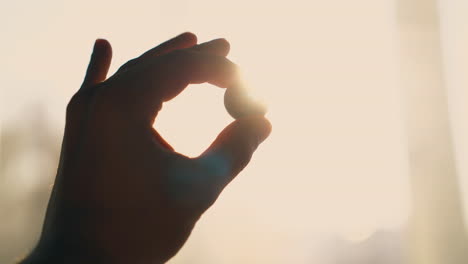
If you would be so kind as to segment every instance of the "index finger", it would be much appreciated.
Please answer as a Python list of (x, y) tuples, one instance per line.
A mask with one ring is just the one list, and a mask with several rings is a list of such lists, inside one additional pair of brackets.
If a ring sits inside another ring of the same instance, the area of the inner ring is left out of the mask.
[(140, 69), (125, 82), (129, 83), (113, 96), (122, 97), (126, 103), (120, 106), (134, 113), (137, 119), (143, 118), (144, 122), (152, 123), (163, 103), (170, 100), (179, 94), (190, 84), (208, 83), (225, 88), (236, 82), (238, 78), (238, 67), (232, 62), (225, 57), (207, 53), (195, 51), (188, 49), (181, 49), (155, 58), (147, 67)]
[[(163, 102), (171, 99), (176, 96), (181, 92), (190, 84), (198, 84), (207, 82), (222, 88), (226, 88), (237, 81), (239, 77), (239, 71), (237, 66), (231, 61), (223, 56), (216, 55), (194, 51), (187, 49), (173, 52), (162, 57), (160, 62), (151, 67), (146, 77), (152, 79), (145, 82), (152, 85), (146, 85), (144, 92), (150, 100), (159, 100)], [(157, 86), (153, 78), (157, 78), (160, 83)]]
[(197, 39), (196, 35), (190, 32), (185, 32), (165, 42), (164, 42), (157, 46), (147, 51), (138, 57), (129, 61), (120, 67), (119, 71), (122, 70), (127, 69), (137, 64), (142, 63), (153, 58), (170, 52), (174, 50), (188, 48), (193, 46), (197, 44)]

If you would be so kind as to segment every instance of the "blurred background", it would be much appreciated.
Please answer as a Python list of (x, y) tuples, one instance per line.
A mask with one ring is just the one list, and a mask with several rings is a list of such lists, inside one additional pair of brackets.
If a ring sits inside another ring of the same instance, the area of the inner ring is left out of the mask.
[[(231, 42), (230, 59), (239, 64), (254, 93), (269, 105), (269, 117), (273, 125), (273, 134), (258, 150), (251, 163), (222, 194), (216, 204), (202, 217), (186, 245), (170, 263), (270, 263), (455, 264), (468, 263), (467, 217), (468, 206), (468, 6), (466, 0), (258, 0), (238, 0), (106, 1), (32, 0), (26, 1), (2, 1), (0, 20), (2, 24), (0, 118), (0, 263), (11, 263), (31, 250), (38, 237), (56, 170), (63, 130), (66, 103), (80, 86), (96, 38), (107, 38), (113, 46), (114, 55), (111, 73), (124, 63), (163, 41), (185, 31), (197, 33), (200, 42), (223, 36)], [(176, 150), (195, 157), (206, 148), (222, 128), (232, 121), (223, 106), (223, 90), (207, 84), (190, 86), (181, 96), (166, 104), (154, 125)]]

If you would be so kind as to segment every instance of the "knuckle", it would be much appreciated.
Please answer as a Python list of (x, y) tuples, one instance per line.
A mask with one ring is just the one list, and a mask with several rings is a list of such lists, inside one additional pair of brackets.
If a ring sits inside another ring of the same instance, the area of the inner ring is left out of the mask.
[(172, 59), (176, 61), (182, 61), (187, 60), (187, 59), (191, 52), (186, 49), (180, 49), (170, 52), (169, 54), (171, 58)]
[(128, 61), (120, 67), (117, 71), (118, 72), (126, 71), (127, 69), (131, 67), (137, 63), (137, 58), (133, 58), (135, 59), (132, 59)]
[(83, 114), (87, 109), (88, 108), (93, 97), (95, 97), (96, 91), (97, 91), (99, 87), (97, 86), (90, 89), (82, 88), (72, 96), (72, 97), (69, 101), (66, 107), (66, 113), (67, 119), (79, 116)]
[(79, 92), (74, 95), (73, 96), (68, 103), (66, 108), (66, 112), (67, 116), (73, 116), (81, 112), (85, 106), (85, 99), (83, 95)]

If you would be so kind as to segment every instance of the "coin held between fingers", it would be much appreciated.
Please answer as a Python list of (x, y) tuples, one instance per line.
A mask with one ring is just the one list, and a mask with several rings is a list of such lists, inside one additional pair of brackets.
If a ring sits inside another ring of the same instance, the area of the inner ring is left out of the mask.
[(227, 88), (224, 97), (224, 104), (227, 111), (234, 119), (238, 119), (242, 117), (250, 116), (255, 115), (266, 115), (267, 109), (265, 105), (254, 99), (250, 96), (245, 86), (241, 83), (237, 83)]

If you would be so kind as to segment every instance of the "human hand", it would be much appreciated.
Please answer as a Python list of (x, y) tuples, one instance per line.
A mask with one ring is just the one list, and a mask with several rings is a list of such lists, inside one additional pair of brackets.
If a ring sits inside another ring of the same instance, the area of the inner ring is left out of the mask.
[(223, 189), (248, 163), (257, 146), (270, 134), (271, 125), (262, 115), (239, 118), (224, 129), (208, 149), (196, 158), (189, 158), (176, 152), (153, 128), (153, 123), (163, 103), (178, 95), (189, 84), (208, 82), (220, 87), (228, 87), (238, 78), (236, 66), (226, 58), (229, 51), (229, 43), (222, 38), (198, 45), (194, 34), (185, 33), (166, 42), (123, 65), (112, 77), (106, 79), (112, 56), (110, 44), (104, 40), (97, 40), (83, 85), (71, 100), (67, 108), (66, 123), (59, 168), (49, 204), (41, 238), (30, 258), (50, 263), (162, 263), (174, 256), (188, 238), (195, 224), (205, 210), (213, 204)]

